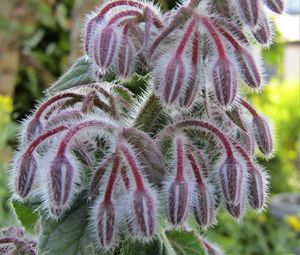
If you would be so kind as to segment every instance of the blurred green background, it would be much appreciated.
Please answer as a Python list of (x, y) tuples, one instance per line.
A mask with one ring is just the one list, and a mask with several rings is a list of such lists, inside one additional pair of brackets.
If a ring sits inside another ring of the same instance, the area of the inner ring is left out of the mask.
[[(11, 213), (8, 200), (10, 195), (7, 186), (9, 161), (15, 146), (19, 123), (42, 96), (42, 91), (54, 82), (81, 53), (80, 48), (80, 30), (84, 13), (99, 4), (102, 0), (1, 0), (0, 5), (0, 151), (0, 227), (14, 223), (15, 219)], [(300, 54), (299, 21), (299, 5), (294, 5), (295, 1), (287, 1), (289, 11), (282, 17), (274, 17), (274, 23), (277, 30), (275, 37), (275, 42), (270, 49), (264, 49), (257, 54), (261, 55), (265, 63), (266, 75), (266, 86), (262, 92), (257, 94), (247, 92), (250, 99), (259, 111), (265, 114), (273, 123), (277, 138), (275, 155), (270, 161), (260, 161), (269, 171), (271, 178), (271, 195), (286, 192), (300, 192), (300, 142), (300, 113), (299, 62)], [(218, 225), (207, 233), (209, 239), (221, 245), (226, 254), (264, 255), (275, 254), (281, 255), (294, 254), (295, 250), (300, 247), (300, 215), (292, 215), (280, 220), (276, 219), (270, 212), (266, 211), (261, 215), (249, 213), (243, 224), (236, 224), (226, 213), (220, 213), (218, 220)], [(175, 1), (157, 0), (164, 10), (175, 6)], [(292, 29), (296, 31), (286, 31)]]

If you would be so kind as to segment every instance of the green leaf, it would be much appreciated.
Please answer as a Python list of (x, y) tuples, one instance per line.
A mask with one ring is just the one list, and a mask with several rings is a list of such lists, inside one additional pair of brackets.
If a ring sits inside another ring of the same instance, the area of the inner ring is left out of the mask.
[(12, 208), (13, 208), (18, 219), (27, 232), (33, 233), (35, 230), (35, 226), (39, 218), (39, 213), (28, 206), (17, 201), (13, 200), (14, 201), (11, 201)]
[(49, 93), (53, 93), (59, 91), (71, 88), (78, 85), (82, 85), (94, 82), (93, 76), (91, 71), (92, 69), (92, 63), (89, 59), (88, 57), (80, 57), (75, 63), (56, 83), (51, 86), (48, 90)]
[(99, 254), (96, 249), (92, 240), (88, 226), (88, 211), (88, 205), (86, 204), (81, 205), (77, 201), (77, 207), (73, 208), (64, 218), (58, 221), (54, 221), (46, 218), (45, 216), (42, 220), (41, 232), (39, 240), (39, 254), (56, 255), (94, 255)]
[(175, 231), (168, 231), (167, 230), (166, 235), (169, 241), (178, 255), (203, 255), (204, 253), (203, 249), (199, 241), (197, 236), (194, 231), (189, 232), (185, 231), (173, 230)]

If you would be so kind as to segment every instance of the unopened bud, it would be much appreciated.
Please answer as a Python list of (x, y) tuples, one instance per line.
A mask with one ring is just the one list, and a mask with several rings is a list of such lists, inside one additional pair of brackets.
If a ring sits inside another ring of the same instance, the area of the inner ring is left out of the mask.
[(282, 0), (264, 0), (264, 2), (268, 8), (274, 12), (279, 13), (277, 14), (281, 14), (283, 12), (284, 8), (284, 1)]
[(250, 0), (252, 1), (246, 0), (239, 0), (235, 1), (237, 2), (238, 11), (242, 19), (249, 27), (253, 28), (257, 25), (259, 17), (260, 11), (260, 1), (258, 0)]
[(114, 205), (109, 201), (102, 201), (97, 208), (95, 212), (96, 222), (96, 229), (97, 239), (102, 247), (106, 249), (109, 249), (114, 243), (116, 237), (117, 231), (117, 226), (115, 210)]
[(74, 194), (74, 169), (70, 161), (66, 157), (65, 155), (57, 155), (51, 163), (50, 168), (48, 174), (48, 180), (47, 178), (48, 183), (47, 188), (48, 188), (46, 196), (48, 197), (49, 201), (49, 205), (47, 205), (51, 213), (55, 216), (61, 216), (64, 212), (69, 206), (72, 199), (72, 194)]
[(37, 119), (33, 117), (33, 118), (29, 123), (26, 130), (26, 141), (29, 142), (33, 140), (37, 135), (41, 133), (43, 127), (42, 124), (39, 119)]
[(223, 253), (220, 249), (219, 247), (214, 244), (211, 243), (202, 237), (199, 238), (201, 244), (204, 249), (206, 255), (223, 255)]
[(229, 107), (234, 101), (236, 97), (237, 93), (237, 76), (236, 69), (232, 62), (226, 57), (220, 57), (216, 62), (212, 70), (212, 76), (214, 84), (215, 89), (215, 93), (218, 101), (221, 105), (225, 107)]
[(264, 172), (263, 172), (258, 168), (252, 168), (247, 172), (249, 172), (248, 177), (249, 186), (248, 195), (248, 200), (251, 207), (257, 210), (261, 210), (264, 206), (266, 201), (266, 177)]
[(273, 150), (273, 142), (272, 135), (270, 127), (268, 123), (263, 117), (259, 116), (255, 116), (254, 118), (253, 116), (252, 124), (255, 140), (258, 146), (258, 147), (263, 154), (267, 156), (270, 156)]
[(197, 185), (196, 190), (195, 189), (196, 196), (194, 204), (194, 214), (198, 224), (205, 228), (210, 226), (212, 223), (214, 215), (214, 208), (215, 208), (213, 195), (208, 188), (206, 184), (201, 184), (203, 185)]
[(168, 216), (170, 220), (173, 225), (178, 225), (184, 222), (188, 214), (189, 208), (190, 193), (188, 184), (185, 179), (178, 179), (180, 180), (175, 179), (171, 184), (168, 190)]
[(242, 195), (239, 203), (235, 205), (231, 203), (226, 203), (226, 207), (228, 212), (236, 219), (239, 220), (243, 217), (245, 210), (245, 197)]
[(27, 196), (29, 193), (32, 187), (36, 173), (37, 167), (37, 163), (35, 158), (33, 154), (31, 152), (30, 154), (26, 153), (16, 162), (16, 173), (17, 175), (15, 181), (15, 190), (18, 195), (23, 198)]
[(219, 175), (221, 186), (222, 191), (225, 198), (227, 202), (232, 204), (235, 205), (239, 204), (243, 195), (244, 181), (245, 177), (245, 173), (243, 168), (241, 164), (234, 158), (227, 158), (224, 162), (220, 167), (219, 171)]
[(141, 235), (146, 238), (152, 237), (155, 232), (156, 228), (156, 212), (155, 201), (150, 191), (146, 189), (142, 191), (138, 189), (134, 191), (132, 201), (132, 210), (133, 208), (132, 215), (128, 215), (132, 217), (131, 221), (132, 225), (131, 226), (133, 231), (135, 235), (139, 236)]
[(253, 30), (252, 31), (253, 34), (255, 38), (260, 44), (265, 45), (269, 45), (271, 41), (272, 37), (270, 25), (268, 20), (263, 11), (260, 14), (258, 26)]
[(93, 57), (96, 63), (99, 67), (101, 69), (105, 71), (105, 70), (111, 66), (116, 55), (117, 47), (118, 40), (116, 32), (113, 26), (108, 26), (98, 31), (94, 38), (93, 53)]
[(243, 79), (246, 83), (248, 85), (252, 88), (256, 89), (260, 87), (261, 83), (261, 76), (259, 72), (256, 64), (253, 58), (249, 52), (243, 48), (240, 49), (235, 51), (236, 55), (236, 58), (239, 64), (239, 67), (241, 75)]

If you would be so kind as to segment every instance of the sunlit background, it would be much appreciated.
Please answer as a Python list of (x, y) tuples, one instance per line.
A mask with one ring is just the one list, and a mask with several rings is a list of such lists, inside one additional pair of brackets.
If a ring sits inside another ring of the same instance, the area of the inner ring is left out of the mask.
[[(235, 255), (277, 255), (300, 254), (300, 112), (300, 4), (300, 0), (286, 0), (286, 14), (279, 16), (272, 16), (274, 27), (274, 43), (269, 49), (253, 50), (262, 57), (264, 62), (266, 86), (262, 93), (258, 94), (247, 93), (250, 99), (258, 109), (272, 120), (277, 138), (277, 148), (274, 158), (268, 161), (260, 161), (269, 171), (271, 178), (271, 196), (269, 210), (259, 215), (252, 213), (248, 214), (244, 224), (240, 225), (235, 222), (225, 213), (221, 213), (218, 219), (218, 225), (207, 233), (211, 240), (221, 244), (226, 254)], [(83, 14), (101, 2), (99, 0), (0, 0), (0, 7), (0, 227), (5, 225), (16, 224), (14, 217), (10, 211), (9, 196), (7, 185), (9, 161), (16, 144), (16, 134), (18, 130), (18, 124), (42, 96), (42, 91), (54, 82), (74, 60), (81, 54), (80, 47), (80, 31)], [(175, 2), (171, 0), (157, 0), (164, 10), (173, 7)]]

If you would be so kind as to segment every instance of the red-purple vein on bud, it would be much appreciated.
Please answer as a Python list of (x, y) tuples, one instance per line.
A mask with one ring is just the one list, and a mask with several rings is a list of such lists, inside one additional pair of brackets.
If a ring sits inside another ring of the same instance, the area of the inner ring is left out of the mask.
[(186, 146), (186, 152), (188, 160), (189, 160), (192, 167), (192, 169), (194, 173), (196, 181), (198, 185), (203, 185), (203, 179), (202, 181), (201, 171), (199, 166), (190, 148), (188, 147), (190, 146)]
[(177, 171), (176, 180), (178, 181), (182, 181), (184, 178), (184, 158), (183, 143), (182, 139), (179, 137), (177, 137), (175, 142), (176, 144), (176, 150), (177, 158), (176, 156), (177, 164)]
[(140, 172), (140, 169), (135, 159), (127, 145), (121, 142), (118, 145), (118, 149), (120, 150), (126, 159), (130, 168), (132, 172), (136, 183), (137, 189), (137, 190), (141, 191), (141, 192), (145, 190), (145, 187), (144, 182), (142, 176)]
[(238, 102), (246, 109), (247, 109), (252, 116), (253, 117), (257, 117), (259, 116), (255, 109), (245, 100), (241, 98), (238, 98), (237, 102)]

